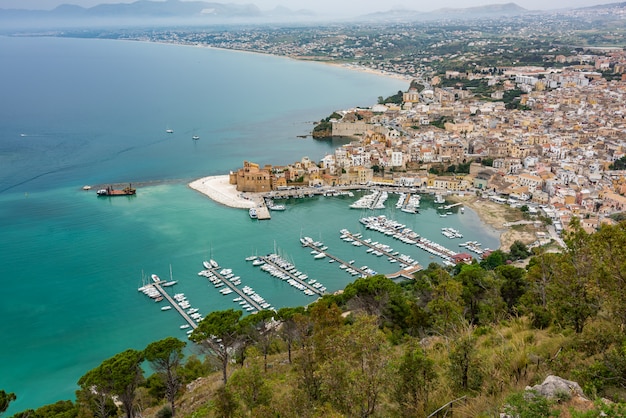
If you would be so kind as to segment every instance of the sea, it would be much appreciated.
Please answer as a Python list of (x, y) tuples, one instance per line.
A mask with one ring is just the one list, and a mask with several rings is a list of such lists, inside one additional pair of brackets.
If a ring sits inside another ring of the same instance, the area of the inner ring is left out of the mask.
[[(371, 106), (378, 98), (409, 88), (406, 81), (323, 64), (266, 55), (178, 45), (95, 39), (43, 37), (0, 37), (0, 292), (0, 388), (18, 395), (6, 415), (65, 399), (74, 399), (78, 379), (106, 359), (128, 348), (143, 349), (148, 343), (170, 336), (186, 339), (182, 319), (175, 310), (167, 311), (137, 290), (153, 274), (178, 281), (169, 293), (183, 293), (201, 313), (240, 307), (228, 296), (221, 295), (199, 272), (204, 260), (214, 259), (232, 271), (276, 308), (308, 304), (315, 300), (245, 261), (245, 257), (276, 252), (333, 292), (343, 288), (355, 278), (326, 260), (316, 260), (298, 241), (303, 235), (325, 243), (332, 254), (387, 274), (400, 268), (338, 238), (343, 227), (394, 247), (425, 265), (442, 260), (381, 234), (364, 230), (358, 218), (382, 214), (405, 224), (423, 236), (457, 250), (459, 241), (441, 236), (441, 227), (453, 227), (464, 233), (464, 240), (478, 240), (485, 247), (497, 248), (499, 232), (482, 224), (474, 212), (453, 207), (451, 216), (441, 217), (432, 196), (424, 195), (419, 215), (407, 214), (395, 208), (397, 196), (391, 195), (383, 211), (353, 210), (348, 206), (363, 194), (283, 200), (287, 210), (273, 213), (270, 221), (251, 220), (246, 210), (229, 208), (216, 203), (186, 186), (192, 179), (234, 171), (247, 160), (262, 164), (289, 164), (306, 156), (317, 161), (346, 141), (314, 140), (309, 135), (315, 122), (340, 109)], [(130, 184), (137, 188), (136, 197), (96, 197), (95, 189), (83, 190), (84, 185)]]

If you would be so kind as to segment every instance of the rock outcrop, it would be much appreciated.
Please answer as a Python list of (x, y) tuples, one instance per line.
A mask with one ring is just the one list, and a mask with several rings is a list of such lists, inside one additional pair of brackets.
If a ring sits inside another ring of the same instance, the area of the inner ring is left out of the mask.
[(531, 387), (527, 387), (526, 390), (530, 391), (534, 391), (538, 394), (547, 398), (550, 399), (564, 395), (568, 397), (579, 396), (584, 397), (584, 393), (578, 383), (555, 376), (548, 375), (542, 384)]

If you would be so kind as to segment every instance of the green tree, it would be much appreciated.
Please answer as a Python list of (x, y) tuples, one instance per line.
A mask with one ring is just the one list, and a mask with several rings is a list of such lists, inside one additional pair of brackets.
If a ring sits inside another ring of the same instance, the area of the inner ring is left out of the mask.
[(519, 260), (526, 259), (531, 254), (526, 245), (520, 241), (516, 240), (510, 247), (509, 254), (511, 260)]
[(294, 343), (299, 340), (302, 336), (299, 331), (299, 327), (297, 325), (297, 318), (303, 316), (305, 311), (303, 307), (298, 307), (294, 308), (282, 308), (278, 310), (277, 315), (278, 319), (282, 322), (279, 331), (279, 335), (287, 345), (288, 353), (288, 360), (291, 365), (292, 362), (292, 347)]
[(371, 416), (375, 413), (380, 401), (381, 396), (389, 378), (388, 361), (388, 344), (384, 335), (378, 328), (376, 316), (358, 315), (352, 324), (343, 327), (333, 339), (333, 345), (329, 349), (321, 369), (323, 395), (338, 411), (346, 416), (365, 417)]
[(594, 272), (598, 275), (598, 280), (602, 288), (604, 302), (604, 306), (614, 319), (622, 326), (626, 326), (626, 298), (624, 298), (624, 289), (626, 289), (626, 244), (626, 222), (621, 222), (614, 226), (605, 225), (601, 227), (599, 231), (590, 237), (591, 250), (593, 255)]
[(243, 312), (230, 309), (229, 310), (217, 311), (213, 312), (208, 315), (199, 323), (197, 328), (190, 335), (191, 340), (201, 345), (208, 355), (215, 359), (222, 371), (222, 377), (225, 385), (228, 379), (227, 368), (231, 357), (230, 353), (236, 349), (241, 343), (241, 335), (239, 322)]
[(236, 417), (238, 412), (240, 408), (236, 398), (232, 391), (225, 385), (221, 385), (216, 391), (213, 401), (213, 407), (216, 412), (218, 417), (225, 418), (231, 418)]
[(450, 278), (433, 286), (432, 299), (427, 305), (428, 311), (432, 314), (435, 328), (444, 333), (457, 328), (463, 321), (463, 300), (462, 298), (463, 288), (460, 282)]
[(127, 418), (133, 418), (134, 414), (134, 408), (135, 390), (143, 379), (143, 372), (141, 365), (144, 359), (142, 351), (129, 349), (104, 361), (101, 365), (90, 371), (79, 380), (79, 385), (86, 391), (91, 391), (95, 397), (95, 409), (94, 413), (99, 417), (104, 417), (108, 416), (107, 406), (108, 400), (112, 396), (117, 396), (122, 405)]
[(276, 338), (276, 326), (277, 324), (274, 318), (277, 314), (273, 311), (269, 310), (262, 310), (255, 314), (247, 316), (240, 321), (241, 333), (247, 337), (251, 341), (257, 345), (264, 357), (264, 370), (267, 371), (267, 357), (270, 352), (272, 345)]
[(555, 274), (548, 288), (549, 301), (548, 305), (553, 311), (557, 320), (563, 325), (572, 326), (576, 333), (582, 332), (586, 320), (597, 313), (600, 301), (599, 292), (594, 279), (593, 254), (588, 244), (589, 236), (580, 226), (575, 217), (570, 225), (572, 229), (565, 236), (567, 247), (566, 251), (559, 255), (559, 262), (554, 266)]
[(16, 400), (17, 398), (15, 394), (11, 392), (8, 393), (3, 390), (0, 390), (0, 415), (1, 415), (8, 409), (9, 405), (12, 401)]
[(253, 416), (253, 411), (260, 406), (269, 405), (272, 399), (272, 390), (265, 381), (262, 373), (257, 361), (252, 361), (249, 365), (234, 372), (229, 380), (228, 385), (229, 389), (241, 399)]
[(488, 270), (492, 270), (500, 266), (505, 264), (506, 260), (506, 255), (503, 251), (499, 250), (495, 250), (490, 253), (485, 259), (481, 260), (480, 264), (484, 269)]
[(412, 342), (407, 346), (401, 358), (396, 366), (393, 392), (394, 398), (399, 406), (400, 415), (408, 417), (425, 416), (426, 409), (429, 397), (429, 393), (433, 390), (437, 375), (434, 368), (435, 364), (433, 360), (427, 357), (422, 348)]
[(151, 343), (145, 348), (144, 353), (146, 359), (161, 378), (165, 385), (165, 394), (171, 408), (172, 416), (175, 416), (175, 398), (182, 385), (181, 379), (178, 375), (177, 371), (184, 356), (183, 349), (186, 345), (186, 343), (173, 337), (169, 337), (162, 340)]
[(512, 313), (521, 297), (525, 294), (528, 288), (528, 283), (525, 277), (525, 270), (509, 265), (502, 265), (495, 269), (496, 274), (502, 281), (500, 289), (500, 293), (508, 308), (509, 313)]
[(478, 390), (482, 381), (482, 377), (477, 356), (476, 343), (476, 339), (471, 335), (460, 336), (454, 343), (452, 349), (449, 354), (449, 372), (453, 384), (462, 390)]

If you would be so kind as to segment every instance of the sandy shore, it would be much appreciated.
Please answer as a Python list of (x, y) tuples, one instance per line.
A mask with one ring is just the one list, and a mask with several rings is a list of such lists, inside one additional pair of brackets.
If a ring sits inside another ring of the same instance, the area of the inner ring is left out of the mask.
[(510, 227), (505, 225), (507, 223), (519, 221), (523, 219), (521, 212), (512, 208), (507, 205), (501, 205), (485, 199), (481, 199), (474, 195), (466, 195), (462, 197), (458, 196), (450, 196), (445, 198), (455, 202), (462, 202), (467, 207), (475, 211), (481, 220), (488, 225), (500, 232), (500, 250), (508, 252), (511, 246), (515, 241), (519, 241), (527, 245), (537, 240), (536, 234), (537, 230), (533, 225), (527, 225), (514, 227)]
[(229, 184), (229, 175), (220, 175), (201, 178), (188, 184), (189, 187), (205, 195), (217, 202), (226, 206), (234, 208), (242, 208), (246, 209), (257, 206), (254, 196), (236, 191), (236, 186)]

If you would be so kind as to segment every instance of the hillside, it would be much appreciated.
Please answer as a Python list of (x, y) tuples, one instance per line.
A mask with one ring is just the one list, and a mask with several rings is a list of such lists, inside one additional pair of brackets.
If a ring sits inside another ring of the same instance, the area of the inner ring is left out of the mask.
[[(624, 416), (626, 389), (626, 338), (622, 330), (626, 321), (626, 302), (623, 297), (626, 250), (626, 223), (604, 227), (592, 236), (584, 232), (575, 219), (566, 238), (568, 248), (561, 253), (535, 252), (524, 269), (510, 263), (530, 255), (523, 244), (515, 243), (508, 254), (496, 250), (482, 262), (445, 269), (434, 263), (416, 274), (414, 280), (397, 284), (381, 275), (358, 279), (339, 294), (328, 295), (306, 308), (285, 308), (242, 317), (242, 311), (227, 310), (210, 313), (190, 336), (199, 357), (183, 358), (184, 343), (172, 337), (149, 345), (145, 350), (128, 350), (109, 359), (80, 378), (76, 402), (64, 401), (37, 410), (16, 414), (15, 418), (111, 416), (124, 412), (127, 416), (171, 416), (167, 398), (181, 417), (246, 416), (314, 417), (331, 416), (430, 416), (437, 411), (446, 411), (462, 417), (495, 416), (506, 411), (512, 416), (529, 417), (555, 416), (576, 417)], [(552, 396), (530, 395), (524, 388), (541, 384), (550, 375), (578, 382), (580, 390), (573, 383)], [(147, 361), (157, 373), (144, 378)], [(114, 395), (121, 402), (115, 405), (111, 400)]]

